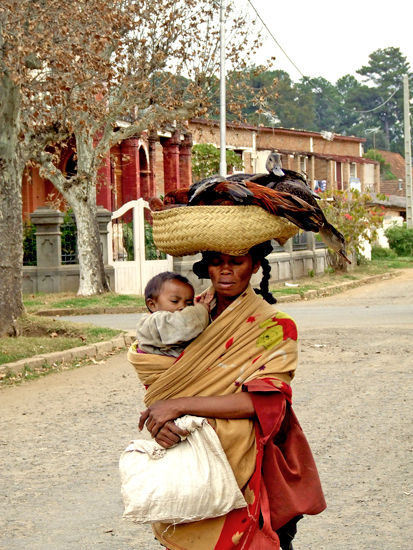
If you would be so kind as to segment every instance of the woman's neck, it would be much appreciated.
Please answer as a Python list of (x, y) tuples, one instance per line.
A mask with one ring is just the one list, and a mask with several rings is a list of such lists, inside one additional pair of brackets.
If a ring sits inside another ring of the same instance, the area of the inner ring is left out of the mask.
[(214, 309), (211, 313), (211, 316), (214, 321), (228, 306), (230, 306), (239, 296), (239, 295), (231, 297), (223, 296), (217, 293), (215, 294), (216, 298), (216, 305)]

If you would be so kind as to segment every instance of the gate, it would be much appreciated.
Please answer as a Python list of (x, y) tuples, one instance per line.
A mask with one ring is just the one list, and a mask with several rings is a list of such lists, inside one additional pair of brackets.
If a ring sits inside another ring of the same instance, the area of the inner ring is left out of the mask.
[(173, 258), (158, 251), (153, 245), (151, 224), (149, 222), (151, 214), (148, 203), (141, 198), (140, 199), (128, 202), (112, 214), (112, 218), (108, 225), (108, 263), (114, 267), (115, 273), (115, 292), (121, 294), (142, 294), (149, 279), (160, 272), (173, 270)]

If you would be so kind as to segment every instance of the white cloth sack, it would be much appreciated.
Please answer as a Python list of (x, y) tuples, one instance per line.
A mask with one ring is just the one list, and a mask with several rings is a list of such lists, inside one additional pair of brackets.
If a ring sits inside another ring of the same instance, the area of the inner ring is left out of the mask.
[(247, 505), (215, 431), (205, 418), (186, 415), (175, 420), (177, 426), (190, 432), (187, 438), (176, 445), (166, 450), (153, 440), (134, 440), (121, 455), (119, 463), (123, 497), (125, 508), (124, 517), (130, 518), (139, 523), (163, 522), (176, 524), (190, 522), (221, 516), (236, 508), (241, 508)]

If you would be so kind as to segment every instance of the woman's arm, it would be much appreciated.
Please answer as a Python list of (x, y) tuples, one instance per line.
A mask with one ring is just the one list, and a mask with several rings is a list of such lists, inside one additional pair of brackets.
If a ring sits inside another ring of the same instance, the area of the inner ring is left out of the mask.
[(156, 438), (159, 432), (168, 421), (175, 419), (186, 414), (205, 417), (230, 419), (251, 418), (255, 417), (255, 412), (252, 400), (248, 393), (243, 392), (222, 396), (217, 396), (203, 397), (199, 396), (193, 397), (184, 397), (156, 402), (142, 412), (139, 422), (139, 429), (142, 430), (145, 424), (152, 437)]

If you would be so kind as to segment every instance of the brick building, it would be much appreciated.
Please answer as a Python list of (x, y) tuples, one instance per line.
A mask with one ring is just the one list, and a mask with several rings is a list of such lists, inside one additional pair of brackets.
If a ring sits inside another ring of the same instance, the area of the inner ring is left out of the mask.
[[(351, 181), (353, 185), (358, 182), (361, 190), (380, 191), (380, 166), (378, 162), (363, 158), (363, 145), (365, 139), (352, 136), (342, 136), (337, 134), (309, 132), (299, 130), (279, 128), (260, 127), (249, 125), (239, 125), (228, 123), (227, 128), (227, 148), (232, 149), (243, 159), (245, 172), (265, 172), (265, 161), (270, 151), (275, 149), (281, 154), (283, 166), (288, 169), (305, 172), (314, 189), (318, 182), (325, 182), (326, 189), (345, 189), (349, 187)], [(219, 147), (219, 122), (197, 119), (192, 119), (189, 124), (189, 130), (192, 135), (194, 143), (212, 143)]]
[[(364, 139), (333, 134), (309, 132), (299, 130), (239, 125), (227, 123), (227, 148), (234, 150), (243, 160), (245, 172), (265, 172), (265, 161), (270, 151), (275, 149), (282, 155), (283, 167), (306, 173), (312, 187), (323, 186), (328, 189), (347, 189), (351, 182), (362, 190), (380, 191), (380, 167), (379, 162), (363, 158), (363, 147)], [(193, 118), (184, 132), (172, 127), (161, 132), (145, 134), (127, 139), (113, 148), (99, 171), (97, 191), (97, 203), (110, 211), (114, 211), (130, 200), (165, 194), (171, 189), (187, 187), (191, 184), (191, 151), (193, 143), (211, 143), (219, 147), (219, 122)], [(40, 207), (53, 201), (59, 194), (51, 183), (42, 179), (36, 169), (31, 169), (30, 179), (25, 177), (23, 183), (23, 212), (26, 217)], [(77, 169), (70, 143), (59, 167), (63, 173), (70, 174)]]
[[(97, 197), (97, 204), (110, 211), (114, 211), (127, 202), (141, 197), (145, 198), (166, 193), (172, 189), (191, 185), (191, 158), (192, 140), (190, 135), (171, 129), (171, 131), (166, 131), (129, 138), (113, 148), (98, 172)], [(52, 183), (41, 178), (37, 169), (33, 168), (23, 179), (22, 189), (23, 201), (23, 213), (26, 218), (39, 207), (58, 201), (61, 197)], [(65, 174), (73, 174), (76, 169), (75, 153), (69, 144), (58, 168)]]

